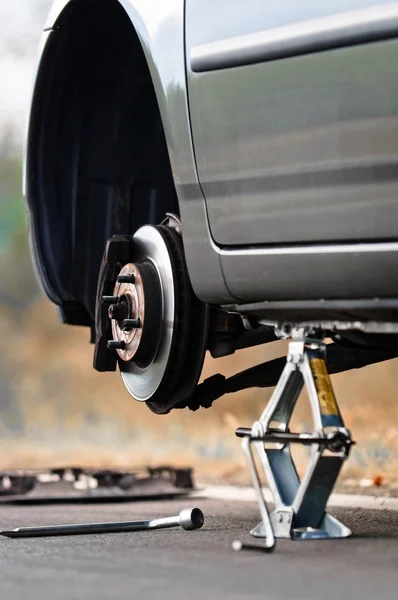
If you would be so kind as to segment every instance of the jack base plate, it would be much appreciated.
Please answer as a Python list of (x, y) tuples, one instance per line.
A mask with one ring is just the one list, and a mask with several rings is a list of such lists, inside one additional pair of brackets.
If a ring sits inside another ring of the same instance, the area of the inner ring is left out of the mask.
[[(351, 530), (330, 514), (326, 512), (319, 528), (299, 528), (289, 527), (289, 519), (280, 520), (282, 514), (274, 512), (269, 516), (272, 524), (275, 537), (283, 539), (290, 539), (296, 541), (309, 540), (346, 538), (352, 535)], [(251, 531), (251, 535), (257, 538), (266, 538), (263, 524), (262, 522)]]

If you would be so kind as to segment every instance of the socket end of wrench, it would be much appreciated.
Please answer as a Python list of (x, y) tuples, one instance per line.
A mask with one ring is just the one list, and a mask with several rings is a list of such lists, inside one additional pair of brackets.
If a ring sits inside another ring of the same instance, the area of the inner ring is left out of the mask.
[(203, 526), (204, 522), (204, 516), (202, 511), (198, 508), (194, 508), (190, 509), (186, 509), (182, 510), (179, 516), (179, 521), (182, 528), (186, 530), (190, 530), (199, 529)]

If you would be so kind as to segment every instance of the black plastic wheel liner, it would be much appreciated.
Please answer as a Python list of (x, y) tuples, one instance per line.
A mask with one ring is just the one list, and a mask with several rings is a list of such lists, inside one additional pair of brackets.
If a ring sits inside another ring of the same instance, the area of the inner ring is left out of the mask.
[(60, 306), (64, 321), (73, 324), (89, 325), (93, 322), (98, 274), (106, 242), (112, 235), (133, 234), (141, 225), (160, 223), (167, 211), (179, 214), (178, 206), (162, 124), (152, 83), (142, 48), (129, 18), (117, 0), (80, 0), (68, 4), (50, 35), (41, 61), (33, 99), (27, 153), (27, 200), (29, 208), (32, 243), (40, 278), (50, 299)]

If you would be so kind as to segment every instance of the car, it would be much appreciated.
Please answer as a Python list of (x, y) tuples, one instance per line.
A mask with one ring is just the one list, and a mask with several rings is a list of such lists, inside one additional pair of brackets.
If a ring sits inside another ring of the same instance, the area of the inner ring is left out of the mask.
[(89, 327), (94, 348), (94, 367), (99, 371), (119, 371), (129, 394), (160, 415), (176, 408), (208, 407), (223, 394), (252, 385), (274, 386), (284, 366), (279, 359), (228, 380), (219, 374), (198, 385), (206, 351), (218, 358), (243, 348), (297, 335), (330, 338), (327, 363), (331, 372), (357, 367), (398, 355), (398, 3), (369, 0), (291, 0), (279, 4), (253, 0), (55, 0), (45, 24), (34, 83), (27, 134), (24, 183), (29, 216), (31, 247), (38, 278), (64, 323)]

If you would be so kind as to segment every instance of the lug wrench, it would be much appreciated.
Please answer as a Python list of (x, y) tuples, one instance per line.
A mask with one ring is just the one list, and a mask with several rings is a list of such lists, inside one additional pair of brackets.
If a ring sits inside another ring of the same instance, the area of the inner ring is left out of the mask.
[(204, 523), (204, 516), (202, 512), (199, 508), (183, 509), (178, 516), (155, 519), (144, 521), (134, 521), (102, 523), (80, 524), (16, 528), (10, 531), (0, 531), (0, 535), (12, 538), (24, 538), (37, 537), (79, 535), (105, 533), (114, 533), (176, 527), (180, 526), (186, 530), (192, 530), (201, 528)]
[(244, 543), (239, 540), (235, 540), (232, 544), (232, 548), (236, 551), (247, 550), (251, 550), (260, 552), (271, 553), (276, 549), (276, 542), (271, 523), (267, 506), (263, 494), (260, 479), (255, 464), (251, 444), (251, 439), (247, 437), (242, 440), (242, 448), (247, 457), (250, 470), (252, 476), (253, 484), (259, 505), (263, 525), (265, 534), (263, 544), (259, 545)]

